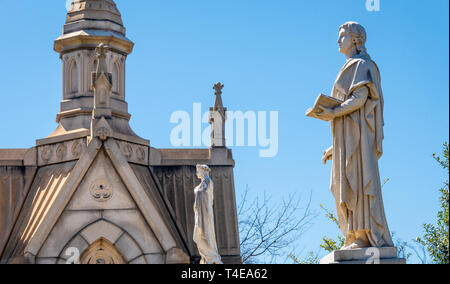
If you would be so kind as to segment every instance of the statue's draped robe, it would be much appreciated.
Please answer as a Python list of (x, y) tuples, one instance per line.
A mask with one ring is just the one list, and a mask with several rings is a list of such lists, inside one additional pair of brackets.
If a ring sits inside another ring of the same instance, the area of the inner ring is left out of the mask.
[(195, 195), (194, 211), (195, 215), (195, 223), (193, 240), (197, 245), (200, 254), (202, 258), (201, 263), (204, 264), (221, 264), (221, 259), (218, 253), (215, 233), (214, 222), (213, 199), (213, 190), (214, 188), (213, 183), (209, 176), (205, 176), (202, 180), (201, 184), (194, 189)]
[(345, 101), (341, 106), (335, 109), (336, 113), (340, 115), (331, 122), (331, 127), (333, 138), (333, 160), (331, 180), (331, 189), (336, 201), (337, 212), (341, 230), (346, 237), (348, 233), (354, 233), (358, 231), (365, 231), (372, 247), (394, 246), (391, 237), (386, 220), (382, 198), (381, 187), (378, 165), (378, 160), (382, 155), (383, 128), (384, 124), (383, 117), (383, 98), (379, 71), (377, 66), (368, 55), (358, 55), (349, 59), (340, 71), (332, 91), (332, 97)]

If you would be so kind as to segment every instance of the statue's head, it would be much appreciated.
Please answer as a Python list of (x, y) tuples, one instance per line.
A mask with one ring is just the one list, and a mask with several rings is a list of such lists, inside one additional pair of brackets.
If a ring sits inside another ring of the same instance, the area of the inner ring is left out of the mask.
[(210, 172), (211, 172), (210, 168), (206, 165), (198, 165), (196, 166), (197, 170), (197, 177), (200, 179), (204, 178), (205, 176), (209, 176)]
[(346, 55), (353, 54), (367, 54), (365, 45), (367, 37), (366, 31), (363, 26), (356, 22), (348, 22), (339, 27), (339, 40), (338, 38), (339, 50), (340, 52)]

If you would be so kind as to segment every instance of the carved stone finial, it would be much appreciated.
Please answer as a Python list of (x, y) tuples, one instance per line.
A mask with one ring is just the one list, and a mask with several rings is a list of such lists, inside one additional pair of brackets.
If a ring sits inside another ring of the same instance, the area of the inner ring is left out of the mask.
[(112, 74), (108, 72), (106, 58), (106, 54), (108, 51), (109, 47), (101, 42), (96, 48), (96, 50), (98, 61), (97, 71), (92, 74), (92, 78), (94, 91), (94, 102), (93, 119), (104, 117), (111, 118), (110, 97), (112, 89)]
[(214, 107), (210, 108), (210, 117), (209, 122), (211, 125), (211, 148), (218, 147), (225, 147), (226, 143), (225, 138), (225, 122), (227, 118), (226, 113), (227, 109), (223, 107), (222, 97), (221, 97), (224, 86), (221, 82), (217, 82), (213, 88), (215, 91), (215, 100)]
[(215, 91), (215, 95), (220, 95), (222, 94), (222, 90), (224, 87), (224, 86), (221, 82), (217, 82), (213, 87), (213, 88)]
[(96, 77), (94, 82), (99, 79), (101, 74), (104, 73), (107, 77), (111, 85), (112, 85), (111, 77), (108, 72), (107, 68), (106, 59), (106, 55), (109, 49), (109, 46), (103, 43), (101, 43), (96, 47), (95, 51), (98, 58), (98, 64), (96, 72)]
[(106, 56), (107, 51), (109, 50), (109, 46), (103, 43), (100, 43), (96, 48), (96, 52), (98, 56)]
[(224, 109), (221, 94), (222, 96), (222, 90), (224, 87), (224, 85), (222, 83), (218, 82), (213, 86), (213, 88), (215, 91), (215, 96), (216, 96), (214, 105), (214, 109), (224, 114)]

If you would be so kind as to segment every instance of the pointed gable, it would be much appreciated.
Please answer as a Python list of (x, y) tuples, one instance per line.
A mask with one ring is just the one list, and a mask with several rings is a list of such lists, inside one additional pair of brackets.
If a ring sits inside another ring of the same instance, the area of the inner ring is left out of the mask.
[[(145, 188), (138, 180), (130, 166), (117, 147), (117, 142), (110, 137), (104, 144), (94, 137), (87, 150), (77, 162), (67, 163), (63, 171), (61, 165), (55, 166), (43, 167), (38, 174), (40, 178), (36, 179), (26, 206), (27, 210), (23, 212), (24, 221), (17, 226), (7, 250), (7, 258), (9, 262), (57, 262), (62, 260), (63, 249), (92, 224), (104, 220), (120, 231), (125, 231), (122, 248), (138, 247), (141, 254), (137, 256), (146, 259), (162, 259), (166, 262), (189, 262), (189, 252), (170, 215), (161, 204), (155, 203), (157, 198), (150, 193), (158, 189)], [(113, 244), (116, 240), (110, 237), (111, 231), (106, 230), (102, 232), (97, 231), (98, 237), (103, 237)], [(127, 254), (137, 250), (125, 249), (124, 253), (126, 261), (131, 262), (136, 259)], [(179, 259), (171, 259), (175, 254)]]

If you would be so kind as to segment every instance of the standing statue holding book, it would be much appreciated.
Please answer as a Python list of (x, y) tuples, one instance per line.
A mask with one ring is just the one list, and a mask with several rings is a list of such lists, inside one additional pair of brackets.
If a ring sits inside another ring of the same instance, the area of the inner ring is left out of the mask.
[(339, 28), (339, 51), (345, 55), (347, 60), (338, 75), (333, 88), (331, 96), (319, 95), (313, 108), (307, 111), (308, 116), (331, 122), (331, 128), (334, 145), (325, 151), (322, 159), (324, 163), (332, 159), (331, 190), (335, 198), (337, 211), (340, 227), (345, 238), (344, 250), (374, 247), (394, 247), (386, 220), (382, 196), (378, 164), (378, 160), (382, 156), (383, 128), (383, 96), (379, 69), (367, 52), (365, 47), (366, 37), (365, 29), (359, 24), (354, 22), (347, 22)]

